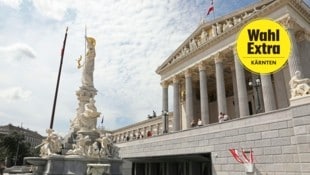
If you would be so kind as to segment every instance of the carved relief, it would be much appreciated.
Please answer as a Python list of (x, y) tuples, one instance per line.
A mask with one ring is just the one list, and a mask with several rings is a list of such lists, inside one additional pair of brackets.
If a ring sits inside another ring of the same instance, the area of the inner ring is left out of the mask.
[(299, 97), (304, 96), (310, 94), (310, 88), (309, 83), (310, 85), (310, 79), (308, 78), (301, 78), (301, 73), (300, 71), (296, 71), (294, 76), (293, 76), (289, 82), (290, 87), (291, 91), (291, 98)]
[(208, 37), (208, 33), (203, 29), (200, 36), (200, 40), (201, 44), (207, 43), (206, 42)]
[(284, 18), (279, 21), (279, 23), (280, 23), (288, 29), (293, 29), (295, 28), (297, 24), (295, 19), (294, 19), (290, 16), (288, 16)]
[(195, 39), (191, 39), (190, 44), (189, 43), (190, 50), (191, 52), (197, 49), (197, 45)]
[(223, 30), (222, 29), (222, 24), (218, 23), (216, 25), (216, 29), (217, 35), (221, 34)]

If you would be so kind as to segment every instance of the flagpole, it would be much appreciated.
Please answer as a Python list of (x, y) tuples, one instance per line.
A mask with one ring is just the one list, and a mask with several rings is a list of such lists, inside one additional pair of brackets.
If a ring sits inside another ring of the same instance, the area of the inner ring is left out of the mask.
[(53, 129), (54, 118), (56, 106), (58, 93), (59, 86), (61, 74), (62, 67), (64, 54), (66, 44), (67, 36), (68, 28), (67, 26), (66, 31), (63, 43), (63, 47), (61, 51), (61, 57), (59, 69), (57, 81), (55, 95), (54, 94), (54, 99), (52, 113), (50, 123), (50, 129)]
[(215, 5), (213, 0), (212, 0), (213, 12), (213, 20), (215, 20)]

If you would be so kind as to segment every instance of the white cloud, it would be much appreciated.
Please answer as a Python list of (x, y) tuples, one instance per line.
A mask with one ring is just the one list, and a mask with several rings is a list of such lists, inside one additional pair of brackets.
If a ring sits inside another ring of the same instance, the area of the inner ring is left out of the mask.
[(13, 88), (3, 89), (5, 90), (0, 90), (0, 99), (4, 100), (8, 102), (10, 102), (18, 100), (28, 100), (31, 96), (32, 92), (28, 90), (24, 90), (23, 88), (19, 87), (11, 87)]
[(21, 5), (22, 0), (0, 0), (0, 5), (3, 4), (15, 9), (19, 9), (20, 3)]
[(3, 47), (0, 46), (0, 57), (7, 58), (5, 59), (21, 60), (23, 58), (35, 58), (36, 56), (36, 55), (33, 49), (29, 46), (25, 44), (21, 43), (17, 43), (12, 45)]
[(62, 20), (66, 13), (67, 9), (70, 4), (74, 3), (74, 1), (68, 0), (57, 0), (59, 1), (53, 0), (32, 0), (33, 4), (38, 11), (44, 16), (57, 20)]
[[(48, 127), (56, 83), (61, 48), (64, 35), (65, 27), (69, 26), (68, 36), (56, 110), (54, 129), (62, 134), (68, 130), (70, 125), (69, 120), (74, 118), (78, 104), (75, 92), (80, 87), (81, 71), (76, 69), (75, 60), (79, 55), (84, 53), (84, 25), (88, 27), (88, 35), (95, 37), (97, 41), (96, 50), (96, 68), (94, 74), (95, 86), (99, 94), (95, 97), (97, 109), (105, 116), (105, 125), (111, 129), (115, 129), (130, 123), (146, 119), (147, 114), (151, 114), (153, 109), (160, 115), (161, 107), (161, 95), (160, 76), (155, 73), (156, 69), (198, 25), (202, 12), (209, 4), (202, 0), (189, 1), (183, 0), (163, 0), (159, 1), (145, 0), (137, 0), (133, 1), (127, 0), (86, 0), (82, 1), (66, 0), (32, 0), (22, 4), (19, 11), (7, 10), (0, 6), (0, 16), (7, 16), (0, 24), (0, 40), (4, 43), (31, 43), (31, 45), (17, 44), (0, 47), (0, 62), (4, 58), (22, 61), (11, 62), (9, 66), (4, 61), (0, 66), (0, 111), (5, 113), (7, 117), (0, 117), (0, 123), (7, 123), (8, 119), (12, 123), (20, 123), (24, 118), (28, 119), (24, 123), (27, 127), (37, 129), (45, 134), (44, 130)], [(4, 103), (2, 99), (29, 99), (31, 96), (31, 103), (21, 100), (15, 103)], [(23, 62), (24, 58), (35, 58), (41, 58), (29, 60)], [(12, 89), (6, 87), (20, 86)], [(237, 5), (240, 1), (234, 0)], [(41, 121), (45, 121), (43, 125)]]

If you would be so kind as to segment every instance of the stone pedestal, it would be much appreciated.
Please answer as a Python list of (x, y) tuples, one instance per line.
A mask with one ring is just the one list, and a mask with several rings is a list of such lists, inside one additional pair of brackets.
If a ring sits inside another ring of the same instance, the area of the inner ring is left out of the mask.
[(100, 134), (98, 132), (94, 131), (86, 131), (80, 130), (82, 131), (78, 131), (77, 134), (81, 134), (84, 136), (82, 137), (88, 136), (91, 140), (92, 143), (96, 141), (96, 138), (97, 140), (100, 136)]
[(47, 160), (45, 159), (43, 159), (39, 157), (25, 157), (24, 160), (26, 162), (36, 167), (36, 168), (33, 174), (36, 175), (42, 175), (44, 171), (45, 167), (47, 163)]
[(304, 104), (310, 104), (310, 95), (305, 95), (307, 96), (295, 97), (291, 98), (290, 101), (290, 106), (296, 106)]
[(87, 164), (87, 175), (110, 175), (110, 166), (112, 165), (108, 164)]
[(34, 166), (38, 167), (34, 174), (47, 175), (73, 175), (71, 174), (78, 175), (83, 175), (87, 174), (87, 165), (90, 164), (110, 164), (110, 174), (113, 175), (121, 175), (121, 173), (120, 168), (122, 164), (122, 160), (117, 159), (97, 158), (88, 158), (81, 156), (72, 155), (68, 156), (60, 155), (54, 155), (56, 156), (51, 156), (44, 158), (39, 158), (27, 157), (25, 158), (25, 162)]

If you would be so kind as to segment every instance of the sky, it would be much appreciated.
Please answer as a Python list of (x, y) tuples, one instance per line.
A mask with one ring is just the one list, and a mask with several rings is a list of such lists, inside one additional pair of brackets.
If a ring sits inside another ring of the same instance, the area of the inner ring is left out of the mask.
[[(210, 0), (163, 0), (157, 1), (149, 0), (15, 0), (0, 0), (0, 112), (0, 125), (12, 124), (33, 130), (45, 135), (45, 129), (49, 128), (53, 102), (60, 60), (60, 55), (66, 27), (69, 28), (59, 89), (53, 129), (64, 136), (69, 130), (71, 121), (75, 116), (78, 103), (75, 93), (81, 85), (81, 70), (77, 69), (76, 61), (79, 56), (84, 54), (84, 40), (85, 26), (87, 26), (87, 35), (96, 38), (96, 58), (94, 77), (94, 84), (99, 93), (95, 96), (97, 110), (103, 114), (98, 120), (98, 126), (104, 115), (103, 126), (109, 130), (115, 129), (147, 119), (147, 115), (154, 111), (160, 114), (162, 104), (160, 80), (160, 76), (155, 73), (156, 68), (198, 27), (201, 19), (212, 20), (214, 15), (204, 16), (210, 4)], [(259, 0), (215, 0), (215, 17), (221, 16), (258, 1)], [(173, 100), (169, 100), (170, 108)]]

